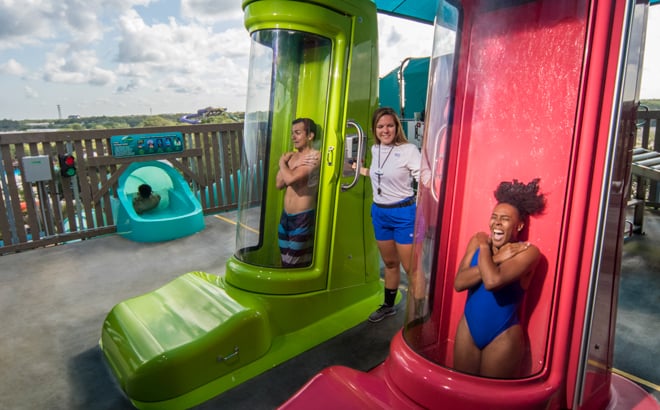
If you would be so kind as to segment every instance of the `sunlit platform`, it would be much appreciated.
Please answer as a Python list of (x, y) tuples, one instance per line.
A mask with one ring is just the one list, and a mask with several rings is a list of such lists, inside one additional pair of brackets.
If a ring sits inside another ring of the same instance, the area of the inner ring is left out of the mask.
[[(98, 344), (104, 318), (116, 303), (151, 291), (188, 272), (200, 271), (223, 276), (225, 262), (234, 250), (235, 212), (204, 217), (206, 228), (199, 233), (169, 242), (137, 243), (115, 234), (75, 243), (7, 255), (0, 257), (0, 308), (3, 313), (0, 337), (0, 375), (3, 381), (0, 385), (0, 409), (128, 409), (133, 408), (110, 373)], [(660, 289), (660, 212), (646, 209), (644, 233), (626, 241), (619, 299), (614, 365), (616, 373), (636, 382), (660, 401), (660, 368), (656, 365), (660, 352), (660, 329), (652, 324), (660, 321), (660, 305), (656, 302)], [(337, 337), (197, 407), (201, 409), (231, 408), (236, 409), (273, 409), (284, 402), (317, 373), (330, 365), (341, 365), (364, 371), (368, 370), (386, 358), (391, 338), (403, 325), (403, 313), (377, 324), (365, 322)]]

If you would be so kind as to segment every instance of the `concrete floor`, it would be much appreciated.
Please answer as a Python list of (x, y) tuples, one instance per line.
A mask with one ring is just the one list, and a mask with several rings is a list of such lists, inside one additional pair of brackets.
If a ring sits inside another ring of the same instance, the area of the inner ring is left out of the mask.
[[(120, 301), (149, 292), (188, 272), (199, 271), (220, 275), (225, 272), (225, 263), (235, 249), (235, 212), (205, 217), (206, 229), (194, 235), (165, 243), (137, 243), (116, 235), (112, 235), (0, 257), (0, 410), (36, 409), (63, 410), (117, 410), (134, 408), (120, 389), (104, 360), (98, 343), (104, 319), (113, 306)], [(376, 325), (366, 322), (323, 344), (197, 407), (201, 409), (221, 408), (242, 409), (273, 409), (295, 393), (308, 379), (330, 364), (342, 364), (366, 371), (382, 362), (387, 354), (390, 340), (403, 324), (403, 313)]]
[(629, 375), (656, 398), (660, 403), (660, 211), (647, 209), (645, 213), (644, 234), (634, 236), (625, 242), (622, 262), (616, 326), (614, 362), (615, 371), (624, 372), (624, 377)]
[[(120, 301), (149, 292), (186, 272), (198, 270), (220, 275), (224, 274), (224, 263), (234, 250), (234, 213), (206, 217), (207, 228), (195, 235), (164, 243), (136, 243), (114, 235), (0, 257), (0, 409), (132, 409), (104, 363), (98, 342), (104, 318), (113, 306)], [(660, 355), (660, 243), (660, 212), (647, 211), (645, 235), (635, 237), (625, 243), (622, 269), (614, 363), (616, 370), (631, 375), (660, 401), (660, 370), (657, 360)], [(196, 408), (272, 409), (296, 392), (309, 378), (328, 365), (341, 364), (366, 371), (386, 358), (390, 339), (402, 325), (403, 313), (378, 324), (365, 323), (201, 405)]]

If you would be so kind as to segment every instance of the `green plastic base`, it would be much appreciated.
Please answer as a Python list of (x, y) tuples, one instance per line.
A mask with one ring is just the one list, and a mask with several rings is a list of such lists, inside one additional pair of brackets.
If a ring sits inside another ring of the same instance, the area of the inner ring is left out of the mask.
[(105, 321), (100, 344), (105, 356), (125, 393), (135, 406), (142, 409), (178, 409), (189, 408), (216, 396), (329, 339), (363, 322), (382, 300), (382, 282), (378, 281), (353, 287), (293, 296), (274, 296), (249, 293), (227, 286), (221, 277), (200, 272), (191, 272), (180, 277), (153, 292), (122, 302), (113, 308)]

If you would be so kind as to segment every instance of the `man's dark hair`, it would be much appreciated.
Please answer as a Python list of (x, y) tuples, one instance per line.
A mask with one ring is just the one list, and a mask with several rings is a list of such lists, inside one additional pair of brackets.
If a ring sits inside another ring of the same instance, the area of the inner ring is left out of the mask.
[(301, 118), (298, 118), (293, 121), (291, 125), (294, 125), (298, 123), (303, 123), (307, 134), (314, 133), (316, 137), (317, 127), (315, 123), (312, 119), (304, 117)]

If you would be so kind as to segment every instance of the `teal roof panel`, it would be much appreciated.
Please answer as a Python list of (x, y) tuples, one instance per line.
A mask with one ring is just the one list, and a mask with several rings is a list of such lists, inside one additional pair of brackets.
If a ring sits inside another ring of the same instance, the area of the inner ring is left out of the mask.
[(429, 24), (433, 24), (434, 19), (437, 6), (439, 0), (375, 0), (377, 10), (382, 13), (427, 23)]

